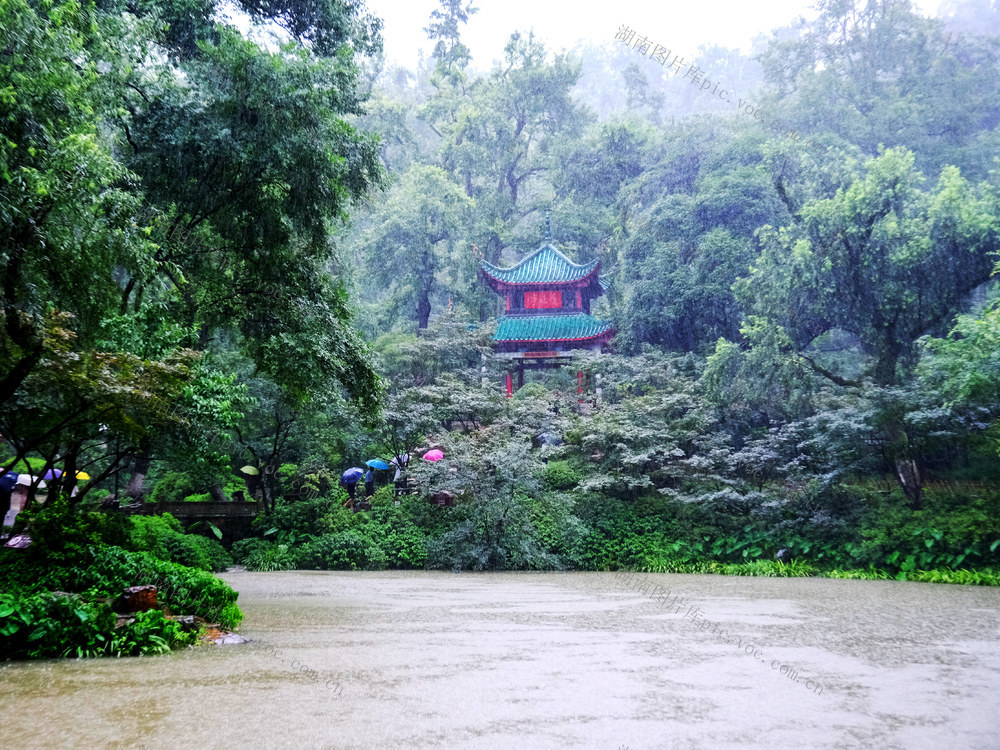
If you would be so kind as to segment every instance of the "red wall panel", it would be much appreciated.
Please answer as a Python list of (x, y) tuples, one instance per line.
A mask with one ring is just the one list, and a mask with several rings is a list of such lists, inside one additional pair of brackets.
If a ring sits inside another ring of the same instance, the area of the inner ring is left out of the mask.
[(527, 309), (541, 309), (562, 308), (562, 293), (559, 291), (542, 291), (538, 292), (524, 292), (524, 307)]

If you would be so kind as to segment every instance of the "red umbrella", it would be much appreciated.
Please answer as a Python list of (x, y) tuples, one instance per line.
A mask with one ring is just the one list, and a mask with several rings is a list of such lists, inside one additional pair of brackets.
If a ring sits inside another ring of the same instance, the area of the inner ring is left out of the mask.
[(423, 459), (432, 462), (436, 462), (443, 459), (444, 455), (442, 451), (438, 449), (433, 449), (424, 454)]

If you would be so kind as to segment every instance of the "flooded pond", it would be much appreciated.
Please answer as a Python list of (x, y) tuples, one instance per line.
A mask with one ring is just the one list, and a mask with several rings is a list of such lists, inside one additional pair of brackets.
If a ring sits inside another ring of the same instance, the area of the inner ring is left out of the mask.
[(159, 657), (0, 664), (0, 736), (5, 747), (58, 748), (609, 748), (880, 748), (999, 748), (1000, 737), (1000, 589), (895, 582), (642, 575), (643, 591), (614, 573), (456, 574), (421, 572), (304, 572), (223, 574), (240, 593), (249, 645), (195, 648)]

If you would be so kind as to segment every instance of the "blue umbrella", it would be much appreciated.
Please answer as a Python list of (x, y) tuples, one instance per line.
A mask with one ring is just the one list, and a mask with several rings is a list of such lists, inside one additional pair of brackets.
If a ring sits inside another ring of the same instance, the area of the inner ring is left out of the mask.
[(42, 479), (46, 481), (50, 481), (61, 476), (63, 472), (58, 469), (52, 468), (47, 471), (42, 475)]
[(0, 491), (6, 492), (10, 492), (16, 484), (19, 475), (12, 472), (7, 472), (0, 476)]
[(373, 459), (366, 462), (366, 465), (374, 469), (383, 470), (387, 470), (390, 468), (387, 463), (379, 459)]
[(358, 467), (352, 467), (343, 473), (340, 478), (341, 483), (346, 484), (355, 484), (365, 473), (363, 469)]

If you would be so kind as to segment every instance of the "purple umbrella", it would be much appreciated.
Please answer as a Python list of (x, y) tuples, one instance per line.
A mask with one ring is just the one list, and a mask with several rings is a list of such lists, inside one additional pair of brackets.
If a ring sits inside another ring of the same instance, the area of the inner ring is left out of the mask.
[(358, 467), (352, 467), (343, 473), (340, 478), (340, 482), (343, 484), (354, 484), (364, 475), (365, 471)]
[(53, 468), (46, 471), (42, 478), (43, 480), (50, 481), (61, 476), (63, 472), (61, 470)]

